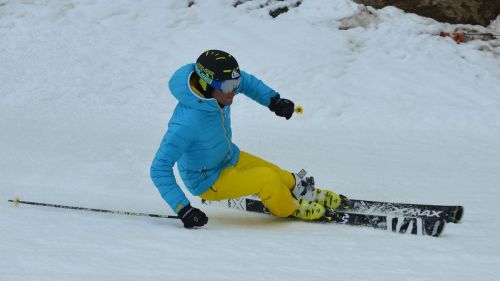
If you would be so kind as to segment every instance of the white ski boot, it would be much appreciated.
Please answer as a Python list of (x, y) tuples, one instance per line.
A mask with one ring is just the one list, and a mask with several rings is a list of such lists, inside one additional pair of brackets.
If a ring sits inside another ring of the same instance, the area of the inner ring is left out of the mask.
[(298, 174), (293, 173), (295, 180), (295, 186), (292, 190), (292, 194), (298, 199), (304, 199), (316, 202), (330, 209), (334, 210), (338, 208), (344, 200), (349, 200), (344, 196), (340, 195), (332, 191), (315, 188), (314, 183), (314, 177), (305, 177), (307, 172), (302, 169)]

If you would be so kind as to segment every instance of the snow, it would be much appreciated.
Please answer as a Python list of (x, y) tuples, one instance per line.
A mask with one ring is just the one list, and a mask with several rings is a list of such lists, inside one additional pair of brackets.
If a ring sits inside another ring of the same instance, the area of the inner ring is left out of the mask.
[[(0, 4), (0, 280), (360, 280), (498, 280), (500, 245), (497, 238), (500, 226), (495, 214), (500, 194), (500, 49), (498, 42), (473, 41), (462, 45), (434, 34), (457, 27), (390, 8), (368, 12), (349, 0), (330, 1), (326, 0), (307, 1), (274, 19), (268, 16), (269, 7), (259, 8), (260, 1), (251, 1), (234, 8), (229, 0), (199, 1), (188, 9), (186, 1), (126, 1), (62, 0), (14, 1), (2, 0)], [(225, 49), (237, 58), (241, 67), (306, 109), (304, 114), (286, 121), (241, 95), (236, 98), (232, 112), (234, 141), (245, 151), (251, 152), (293, 171), (306, 168), (318, 184), (355, 198), (465, 205), (465, 215), (462, 224), (447, 226), (441, 238), (409, 236), (338, 225), (320, 225), (203, 206), (191, 196), (192, 202), (207, 213), (210, 222), (203, 229), (185, 230), (179, 221), (113, 215), (28, 206), (13, 207), (7, 200), (17, 196), (25, 200), (89, 207), (152, 213), (173, 214), (149, 179), (149, 167), (176, 102), (165, 86), (171, 74), (180, 66), (193, 61), (202, 51), (213, 48)], [(476, 27), (485, 32), (500, 34), (500, 18), (486, 28)], [(339, 30), (347, 22), (351, 24), (347, 30)]]

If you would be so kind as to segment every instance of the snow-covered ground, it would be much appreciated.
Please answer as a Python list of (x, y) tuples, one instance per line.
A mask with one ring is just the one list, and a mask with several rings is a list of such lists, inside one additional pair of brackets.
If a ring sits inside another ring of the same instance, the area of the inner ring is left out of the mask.
[[(498, 280), (500, 262), (499, 223), (496, 215), (500, 191), (500, 49), (497, 43), (475, 41), (458, 45), (450, 39), (436, 36), (439, 31), (451, 31), (454, 27), (388, 7), (363, 18), (363, 26), (342, 30), (345, 19), (358, 14), (364, 9), (349, 0), (309, 0), (274, 19), (268, 16), (269, 7), (258, 9), (259, 1), (247, 2), (234, 8), (228, 0), (200, 1), (188, 9), (186, 1), (0, 0), (0, 280), (399, 280)], [(51, 203), (153, 213), (172, 214), (149, 179), (149, 167), (175, 103), (165, 84), (178, 66), (194, 61), (201, 52), (214, 47), (234, 54), (243, 69), (252, 73), (282, 94), (304, 107), (306, 113), (286, 121), (241, 95), (235, 99), (232, 114), (234, 140), (242, 149), (258, 155), (293, 171), (306, 168), (319, 184), (355, 198), (465, 205), (463, 224), (448, 225), (442, 238), (409, 236), (339, 225), (319, 225), (202, 206), (194, 197), (192, 201), (209, 215), (209, 225), (199, 230), (185, 230), (179, 221), (111, 215), (26, 206), (15, 208), (6, 200), (14, 198)], [(500, 19), (482, 30), (500, 34)]]

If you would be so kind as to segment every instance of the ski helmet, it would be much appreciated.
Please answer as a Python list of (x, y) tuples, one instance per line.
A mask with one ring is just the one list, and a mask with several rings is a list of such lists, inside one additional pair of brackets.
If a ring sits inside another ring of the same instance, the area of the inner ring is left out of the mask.
[(211, 86), (224, 93), (229, 93), (237, 90), (241, 81), (240, 76), (240, 71), (239, 66), (235, 58), (226, 52), (219, 50), (208, 50), (201, 54), (198, 58), (195, 65), (195, 71), (201, 79), (201, 81)]

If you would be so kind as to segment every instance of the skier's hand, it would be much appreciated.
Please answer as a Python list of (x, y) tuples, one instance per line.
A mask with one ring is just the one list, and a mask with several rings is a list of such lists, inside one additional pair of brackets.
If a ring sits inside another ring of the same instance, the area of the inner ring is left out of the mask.
[(178, 213), (179, 216), (183, 223), (185, 228), (187, 228), (200, 227), (204, 225), (208, 222), (208, 218), (205, 213), (198, 209), (193, 207), (189, 204), (188, 205), (181, 209)]
[(295, 106), (293, 102), (287, 99), (283, 99), (278, 96), (280, 95), (274, 96), (276, 97), (271, 98), (271, 103), (270, 101), (269, 109), (277, 115), (277, 116), (284, 117), (288, 120), (289, 119), (290, 119), (294, 112)]

